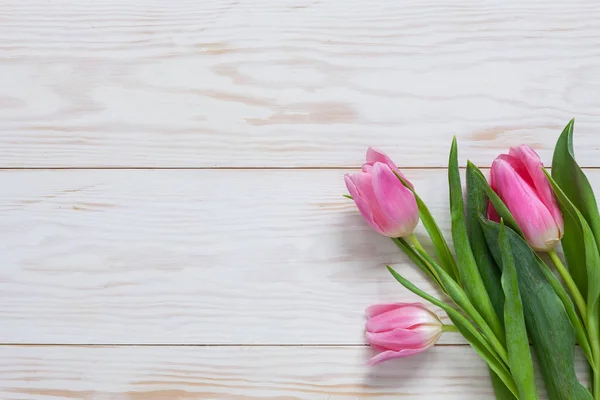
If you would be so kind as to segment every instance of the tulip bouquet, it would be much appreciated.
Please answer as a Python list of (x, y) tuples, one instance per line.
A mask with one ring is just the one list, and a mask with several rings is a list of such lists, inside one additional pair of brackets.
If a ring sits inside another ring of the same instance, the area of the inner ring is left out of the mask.
[[(361, 172), (345, 175), (345, 183), (362, 216), (375, 231), (390, 238), (423, 273), (439, 288), (439, 296), (426, 293), (389, 266), (391, 275), (407, 289), (446, 312), (453, 325), (443, 324), (437, 315), (419, 303), (378, 304), (367, 308), (366, 338), (369, 344), (379, 352), (369, 363), (376, 364), (390, 359), (414, 355), (427, 350), (447, 331), (459, 331), (488, 366), (496, 399), (538, 399), (531, 348), (535, 353), (550, 400), (600, 400), (600, 216), (593, 191), (584, 173), (575, 161), (572, 145), (573, 121), (570, 121), (558, 139), (552, 162), (551, 175), (544, 167), (535, 151), (526, 145), (512, 148), (493, 162), (489, 182), (475, 165), (468, 162), (466, 170), (466, 194), (464, 198), (459, 170), (456, 138), (451, 145), (448, 170), (452, 249), (416, 189), (386, 154), (370, 148)], [(590, 388), (583, 386), (575, 375), (574, 357), (576, 342), (590, 364)], [(434, 251), (428, 253), (413, 233), (420, 220), (427, 232)], [(555, 250), (561, 244), (566, 266)]]

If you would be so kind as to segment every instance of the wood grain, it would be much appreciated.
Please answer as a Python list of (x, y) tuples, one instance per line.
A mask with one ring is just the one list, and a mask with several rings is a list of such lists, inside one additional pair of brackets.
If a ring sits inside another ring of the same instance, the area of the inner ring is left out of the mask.
[[(7, 171), (0, 173), (0, 186), (6, 188), (0, 202), (0, 315), (5, 323), (0, 326), (1, 343), (133, 343), (354, 344), (363, 343), (363, 309), (378, 301), (413, 299), (386, 272), (385, 263), (391, 263), (425, 289), (432, 289), (389, 240), (372, 233), (357, 213), (352, 202), (340, 196), (345, 192), (341, 171), (164, 171), (158, 170), (108, 171), (104, 170), (68, 171)], [(443, 178), (441, 171), (425, 171), (415, 174), (416, 182)], [(443, 199), (435, 208), (436, 214), (444, 214), (438, 207), (444, 204)]]
[(85, 1), (0, 0), (0, 154), (0, 167), (247, 167), (357, 166), (368, 144), (396, 153), (400, 166), (445, 166), (451, 135), (457, 135), (464, 153), (479, 165), (489, 165), (493, 157), (508, 146), (528, 142), (548, 159), (558, 133), (571, 117), (577, 117), (576, 149), (583, 166), (599, 167), (597, 132), (600, 121), (600, 45), (600, 8), (595, 0), (559, 1), (448, 1), (339, 0), (317, 1), (300, 0), (239, 2), (218, 0), (163, 2), (151, 0), (89, 2)]
[[(364, 365), (372, 351), (363, 345), (363, 308), (375, 302), (417, 300), (389, 277), (384, 267), (388, 263), (428, 292), (434, 289), (388, 240), (369, 231), (352, 204), (343, 198), (342, 170), (320, 168), (359, 166), (368, 144), (387, 150), (406, 171), (446, 233), (449, 229), (446, 180), (444, 168), (452, 135), (458, 136), (463, 166), (467, 158), (483, 166), (511, 145), (530, 143), (548, 163), (557, 134), (571, 117), (577, 117), (575, 150), (583, 167), (600, 167), (597, 136), (600, 81), (600, 9), (594, 0), (576, 0), (566, 5), (558, 0), (413, 1), (355, 0), (156, 1), (0, 0), (0, 217), (0, 398), (8, 400), (217, 400), (494, 399), (484, 365), (458, 334), (445, 334), (437, 347), (425, 354), (370, 370)], [(588, 171), (592, 185), (600, 186), (600, 170)], [(577, 354), (577, 370), (585, 381), (585, 361)]]
[[(364, 307), (379, 302), (418, 300), (393, 280), (384, 267), (390, 264), (425, 290), (433, 290), (431, 285), (388, 239), (375, 234), (366, 225), (351, 201), (343, 198), (343, 171), (323, 170), (266, 171), (262, 170), (194, 170), (176, 171), (154, 170), (62, 170), (54, 171), (0, 171), (0, 256), (0, 343), (161, 344), (363, 344)], [(446, 176), (444, 170), (412, 170), (406, 172), (450, 238)], [(592, 170), (588, 172), (592, 185), (600, 188), (600, 171)], [(443, 337), (443, 343), (465, 343), (455, 334)], [(416, 233), (425, 240), (421, 225)]]
[[(192, 347), (23, 347), (1, 346), (0, 351), (0, 397), (5, 400), (263, 400), (351, 400), (366, 399), (391, 400), (395, 399), (476, 400), (494, 399), (487, 371), (483, 363), (468, 346), (436, 347), (424, 354), (371, 368), (364, 365), (372, 351), (366, 347), (346, 347), (326, 348), (304, 347), (242, 347), (220, 348)], [(576, 364), (580, 377), (586, 381), (587, 375), (584, 359), (578, 355)], [(543, 386), (538, 375), (538, 386), (544, 394)]]

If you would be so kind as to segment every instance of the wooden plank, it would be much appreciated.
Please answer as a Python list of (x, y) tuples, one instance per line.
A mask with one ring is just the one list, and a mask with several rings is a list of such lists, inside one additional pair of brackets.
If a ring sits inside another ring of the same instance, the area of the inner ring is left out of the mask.
[(493, 157), (508, 146), (529, 142), (547, 159), (562, 127), (572, 117), (578, 117), (576, 147), (583, 166), (599, 167), (597, 134), (600, 123), (600, 51), (599, 8), (595, 0), (573, 0), (565, 9), (563, 1), (448, 1), (343, 0), (309, 1), (304, 0), (233, 2), (214, 0), (178, 2), (134, 1), (0, 1), (0, 131), (0, 167), (64, 167), (139, 166), (159, 167), (268, 166), (357, 166), (369, 144), (394, 152), (401, 166), (445, 166), (451, 135), (457, 134), (463, 151), (479, 165), (489, 165)]
[[(432, 291), (432, 286), (389, 240), (370, 231), (350, 200), (344, 199), (343, 171), (333, 170), (187, 170), (181, 171), (159, 170), (53, 170), (45, 171), (0, 171), (0, 265), (0, 343), (161, 344), (363, 344), (364, 308), (378, 302), (419, 300), (393, 280), (384, 267), (388, 263), (425, 290)], [(449, 225), (446, 174), (444, 170), (412, 170), (406, 172), (449, 238)], [(593, 186), (600, 187), (600, 171), (592, 170), (588, 173)], [(457, 334), (444, 335), (442, 343), (464, 343)], [(416, 233), (426, 242), (421, 225)]]
[[(432, 288), (388, 239), (376, 235), (365, 225), (352, 202), (340, 196), (345, 192), (341, 171), (134, 170), (130, 171), (100, 170), (56, 171), (1, 171), (0, 186), (6, 188), (0, 202), (0, 314), (5, 323), (0, 325), (0, 343), (270, 343), (363, 344), (363, 309), (374, 302), (417, 299), (399, 286), (386, 271), (385, 263), (391, 263), (425, 289)], [(414, 173), (415, 181), (430, 186), (436, 179), (443, 186), (443, 171), (421, 171)], [(444, 199), (433, 210), (442, 215)], [(436, 193), (424, 193), (427, 199)]]
[[(6, 400), (92, 400), (99, 399), (122, 400), (261, 400), (265, 399), (308, 400), (350, 400), (368, 398), (383, 400), (397, 399), (476, 400), (494, 399), (487, 371), (483, 363), (468, 346), (436, 347), (428, 352), (411, 358), (397, 360), (371, 368), (364, 365), (372, 351), (365, 347), (226, 347), (23, 347), (1, 346), (0, 351), (0, 397)], [(577, 356), (578, 374), (585, 380), (587, 373), (584, 358)], [(538, 375), (538, 386), (544, 390)]]

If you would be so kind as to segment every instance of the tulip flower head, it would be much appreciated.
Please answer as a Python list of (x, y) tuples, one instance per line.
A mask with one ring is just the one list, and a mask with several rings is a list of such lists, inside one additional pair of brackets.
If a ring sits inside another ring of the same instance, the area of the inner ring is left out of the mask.
[[(513, 216), (531, 247), (539, 251), (550, 251), (558, 244), (563, 235), (564, 229), (562, 214), (555, 198), (550, 184), (542, 169), (543, 165), (537, 153), (528, 146), (522, 145), (510, 149), (509, 154), (502, 154), (493, 162), (491, 170), (491, 186), (505, 204)], [(499, 217), (490, 205), (489, 214), (490, 219), (499, 221)]]
[(390, 237), (404, 237), (411, 234), (419, 221), (419, 213), (415, 197), (411, 190), (403, 185), (394, 172), (404, 177), (390, 158), (382, 152), (369, 148), (367, 152), (367, 161), (362, 167), (362, 172), (345, 175), (345, 183), (361, 214), (373, 229), (383, 235)]
[(437, 315), (419, 303), (398, 303), (394, 304), (380, 304), (369, 307), (366, 311), (367, 318), (366, 329), (366, 337), (369, 345), (381, 351), (369, 361), (369, 365), (374, 365), (391, 359), (409, 356), (423, 352), (433, 346), (443, 332), (443, 325)]
[(372, 166), (378, 162), (385, 164), (393, 171), (402, 177), (412, 188), (413, 186), (403, 174), (399, 169), (392, 159), (383, 152), (379, 150), (369, 147), (366, 154), (366, 162), (363, 164), (362, 169), (365, 172), (370, 171)]

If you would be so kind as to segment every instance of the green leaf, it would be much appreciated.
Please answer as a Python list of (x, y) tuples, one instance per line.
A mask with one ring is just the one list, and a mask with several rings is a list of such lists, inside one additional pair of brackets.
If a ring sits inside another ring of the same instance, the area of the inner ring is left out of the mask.
[(503, 320), (504, 308), (504, 295), (501, 284), (501, 276), (500, 271), (488, 248), (483, 231), (479, 223), (479, 215), (487, 216), (488, 200), (487, 190), (489, 187), (485, 179), (481, 180), (482, 174), (470, 161), (467, 166), (466, 176), (467, 188), (467, 196), (466, 217), (469, 241), (479, 272), (497, 315)]
[(503, 325), (495, 311), (477, 266), (468, 238), (466, 226), (464, 205), (458, 161), (456, 137), (454, 138), (452, 144), (450, 153), (448, 175), (450, 194), (450, 206), (452, 225), (452, 234), (453, 238), (457, 264), (459, 266), (460, 284), (464, 289), (471, 301), (487, 322), (496, 336), (503, 343), (505, 342)]
[(425, 203), (422, 200), (407, 181), (396, 172), (394, 172), (398, 178), (408, 189), (412, 191), (415, 197), (418, 207), (421, 221), (426, 229), (433, 244), (437, 255), (443, 268), (454, 280), (458, 280), (458, 269), (456, 263), (448, 245), (440, 229)]
[(404, 239), (400, 238), (393, 238), (394, 243), (422, 270), (427, 276), (443, 290), (444, 290), (442, 285), (438, 279), (432, 273), (424, 260), (420, 256), (413, 247), (410, 246)]
[[(503, 321), (504, 309), (504, 293), (501, 284), (501, 273), (487, 245), (483, 231), (479, 223), (479, 215), (486, 216), (490, 192), (495, 195), (481, 171), (472, 163), (468, 160), (466, 173), (467, 195), (466, 216), (469, 241), (480, 273), (495, 310)], [(500, 400), (518, 400), (491, 368), (490, 375), (496, 398)]]
[[(565, 289), (553, 273), (549, 269), (543, 261), (536, 255), (540, 269), (555, 291), (564, 306), (570, 321), (575, 329), (577, 339), (590, 364), (594, 364), (590, 345), (586, 331), (579, 316), (576, 311), (573, 302)], [(509, 226), (522, 237), (523, 236), (510, 212), (501, 200), (491, 188), (488, 184), (482, 172), (472, 163), (468, 161), (467, 172), (467, 183), (469, 187), (470, 182), (483, 189), (495, 208), (497, 212), (505, 222), (512, 221), (512, 223), (506, 224)], [(478, 208), (480, 218), (485, 218), (487, 214), (480, 205)], [(468, 201), (471, 201), (471, 189), (469, 189), (468, 196)], [(492, 291), (488, 288), (491, 298), (494, 299)], [(469, 212), (469, 203), (466, 208)], [(477, 260), (479, 266), (479, 257)], [(495, 308), (497, 303), (494, 303)], [(480, 265), (480, 272), (482, 268)]]
[(508, 362), (508, 355), (500, 338), (496, 336), (485, 320), (471, 302), (463, 289), (432, 259), (428, 255), (424, 250), (417, 248), (416, 251), (421, 257), (431, 268), (433, 273), (438, 277), (440, 282), (446, 293), (461, 310), (475, 323), (494, 350), (504, 362)]
[[(477, 183), (478, 186), (485, 191), (485, 193), (499, 216), (503, 219), (506, 225), (522, 236), (522, 233), (512, 215), (504, 203), (489, 185), (485, 177), (479, 168), (469, 161), (467, 162), (467, 170), (471, 172), (471, 180)], [(482, 216), (486, 217), (487, 213), (483, 213)]]
[(564, 233), (561, 242), (562, 247), (569, 270), (570, 274), (582, 295), (586, 297), (588, 283), (585, 262), (585, 254), (584, 243), (581, 230), (578, 227), (577, 219), (572, 216), (561, 207), (564, 221)]
[[(538, 264), (537, 257), (525, 240), (512, 230), (506, 228), (507, 237), (514, 259), (518, 265), (516, 269), (527, 329), (539, 362), (540, 368), (549, 393), (550, 400), (591, 400), (592, 396), (578, 380), (575, 374), (574, 363), (575, 332), (570, 322), (564, 306)], [(499, 245), (500, 224), (481, 218), (480, 221), (485, 234), (488, 245), (498, 265), (502, 265), (502, 255)]]
[[(553, 178), (573, 204), (581, 213), (589, 225), (595, 237), (597, 247), (600, 248), (600, 215), (594, 193), (586, 176), (575, 160), (573, 148), (573, 135), (574, 119), (572, 119), (564, 129), (556, 144), (555, 150), (552, 163), (552, 176)], [(568, 264), (571, 265), (571, 259), (574, 258), (578, 262), (577, 249), (572, 247), (569, 240), (566, 249), (563, 242), (563, 246)], [(565, 236), (567, 236), (566, 227), (565, 229)]]
[(501, 283), (505, 295), (504, 316), (508, 355), (509, 360), (508, 364), (518, 389), (520, 400), (534, 400), (538, 398), (534, 374), (533, 363), (531, 357), (522, 304), (513, 254), (507, 237), (506, 230), (502, 222), (498, 239), (502, 262), (502, 272)]
[[(449, 317), (459, 331), (475, 351), (488, 365), (494, 377), (496, 377), (499, 381), (494, 387), (496, 391), (496, 386), (504, 387), (503, 395), (507, 395), (508, 393), (512, 394), (513, 398), (517, 398), (518, 390), (511, 374), (504, 363), (498, 360), (496, 355), (490, 352), (486, 346), (481, 340), (481, 338), (475, 336), (472, 329), (467, 327), (464, 320), (460, 321), (454, 316), (449, 316)], [(506, 399), (510, 399), (512, 397), (505, 397)], [(498, 385), (500, 382), (502, 386)]]
[(345, 194), (343, 194), (343, 197), (353, 200), (353, 197), (349, 195)]
[[(582, 241), (577, 247), (583, 247), (582, 252), (584, 261), (583, 265), (573, 265), (569, 264), (571, 275), (574, 279), (573, 271), (577, 270), (579, 274), (583, 275), (587, 283), (587, 298), (588, 330), (590, 323), (598, 321), (598, 303), (600, 299), (600, 256), (593, 232), (582, 214), (569, 199), (561, 188), (553, 178), (544, 170), (549, 180), (561, 206), (563, 213), (563, 218), (572, 222), (574, 230), (570, 232), (574, 237), (576, 232), (578, 233), (577, 238)], [(579, 271), (581, 268), (583, 272)]]
[[(578, 244), (579, 252), (583, 246), (583, 254), (577, 256), (580, 263), (583, 257), (584, 265), (577, 265), (576, 269), (569, 263), (570, 271), (578, 270), (578, 274), (584, 269), (587, 282), (587, 320), (584, 320), (588, 333), (593, 359), (596, 363), (591, 363), (593, 372), (592, 386), (594, 390), (595, 398), (600, 398), (600, 321), (599, 317), (600, 301), (600, 254), (592, 230), (584, 217), (549, 174), (544, 170), (550, 182), (559, 201), (565, 222), (565, 227), (567, 219), (571, 222), (569, 226), (574, 229), (569, 232), (574, 236), (578, 236), (582, 241)], [(574, 278), (573, 274), (570, 275)]]
[(593, 357), (586, 331), (577, 312), (569, 294), (551, 270), (538, 255), (537, 259), (539, 267), (561, 301), (568, 315), (569, 320), (574, 328), (576, 333), (576, 338), (590, 365), (593, 365)]
[(486, 340), (469, 321), (469, 320), (449, 305), (437, 299), (418, 288), (387, 265), (388, 269), (395, 279), (407, 289), (433, 304), (443, 309), (456, 327), (479, 355), (497, 375), (508, 389), (516, 396), (518, 392), (515, 383), (506, 366), (494, 352), (490, 345)]
[(490, 375), (496, 399), (497, 400), (519, 400), (515, 396), (507, 387), (494, 371), (490, 369)]

